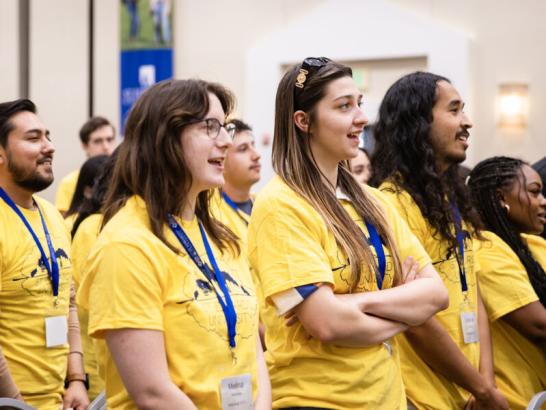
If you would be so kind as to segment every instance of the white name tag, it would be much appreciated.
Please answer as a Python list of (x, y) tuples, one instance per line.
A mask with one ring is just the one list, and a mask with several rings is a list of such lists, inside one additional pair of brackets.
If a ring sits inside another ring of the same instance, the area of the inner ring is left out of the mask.
[(475, 343), (479, 341), (479, 336), (477, 322), (477, 317), (475, 312), (461, 312), (461, 323), (463, 332), (464, 342), (467, 344), (471, 343)]
[(222, 410), (253, 410), (252, 383), (252, 378), (250, 374), (243, 375), (225, 378), (221, 380), (221, 396)]
[(58, 346), (63, 345), (67, 343), (68, 326), (67, 325), (67, 316), (54, 316), (45, 318), (46, 342), (46, 347), (49, 348)]

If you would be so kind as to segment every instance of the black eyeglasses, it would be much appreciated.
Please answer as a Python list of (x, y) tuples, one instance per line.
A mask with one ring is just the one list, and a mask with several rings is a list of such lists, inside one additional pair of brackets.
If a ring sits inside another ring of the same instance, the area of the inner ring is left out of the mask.
[(221, 128), (224, 128), (228, 134), (231, 140), (233, 140), (236, 130), (235, 124), (231, 123), (225, 124), (221, 124), (219, 120), (215, 118), (205, 118), (205, 119), (189, 121), (186, 125), (194, 124), (204, 122), (206, 123), (206, 127), (207, 135), (210, 139), (214, 140), (218, 137)]
[(314, 74), (320, 70), (326, 64), (332, 60), (325, 57), (309, 57), (302, 61), (301, 67), (298, 74), (296, 78), (295, 89), (295, 96), (299, 95), (304, 88), (307, 80)]

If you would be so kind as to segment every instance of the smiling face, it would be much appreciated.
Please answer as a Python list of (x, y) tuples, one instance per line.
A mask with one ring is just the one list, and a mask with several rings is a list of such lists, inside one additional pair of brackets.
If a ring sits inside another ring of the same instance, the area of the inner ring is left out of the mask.
[(225, 165), (225, 171), (224, 176), (227, 184), (241, 188), (248, 189), (260, 179), (260, 172), (261, 168), (260, 161), (261, 156), (256, 149), (253, 135), (251, 131), (245, 130), (236, 133), (233, 142), (233, 146), (228, 150)]
[(528, 165), (524, 164), (520, 169), (520, 173), (516, 180), (509, 186), (500, 190), (503, 203), (509, 206), (508, 216), (521, 233), (540, 234), (544, 229), (546, 222), (546, 200), (542, 194), (542, 181), (538, 173)]
[[(192, 182), (190, 189), (190, 195), (196, 195), (205, 190), (224, 185), (224, 162), (227, 150), (232, 144), (231, 138), (223, 126), (215, 139), (209, 137), (207, 130), (207, 123), (203, 121), (186, 126), (183, 130), (181, 136), (181, 144), (183, 152), (184, 160), (191, 174)], [(209, 110), (204, 119), (211, 118), (218, 120), (220, 124), (224, 124), (225, 116), (221, 103), (216, 95), (209, 93)]]
[(4, 168), (2, 173), (16, 185), (30, 192), (38, 192), (48, 187), (53, 181), (52, 164), (54, 149), (50, 139), (49, 132), (36, 114), (28, 111), (23, 111), (14, 115), (10, 120), (13, 127), (7, 138), (6, 147), (0, 147), (0, 165)]
[(438, 170), (441, 172), (445, 171), (449, 166), (463, 162), (466, 158), (466, 150), (468, 147), (469, 130), (472, 126), (472, 123), (464, 111), (464, 104), (457, 90), (448, 81), (439, 81), (437, 84), (437, 99), (432, 111), (433, 120), (431, 124), (431, 142), (435, 153)]
[(312, 114), (312, 121), (310, 129), (310, 146), (315, 159), (319, 163), (336, 163), (356, 157), (359, 151), (359, 137), (368, 120), (361, 108), (362, 95), (351, 77), (343, 77), (332, 81), (327, 85), (324, 96), (317, 104)]

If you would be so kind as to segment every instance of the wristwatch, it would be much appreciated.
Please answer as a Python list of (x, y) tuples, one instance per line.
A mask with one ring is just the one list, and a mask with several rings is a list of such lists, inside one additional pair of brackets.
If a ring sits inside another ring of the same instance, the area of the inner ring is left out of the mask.
[(88, 389), (89, 391), (89, 380), (88, 375), (86, 372), (85, 374), (79, 373), (71, 373), (73, 374), (69, 374), (65, 381), (64, 385), (65, 389), (68, 388), (68, 387), (71, 382), (78, 381), (83, 383), (87, 391)]

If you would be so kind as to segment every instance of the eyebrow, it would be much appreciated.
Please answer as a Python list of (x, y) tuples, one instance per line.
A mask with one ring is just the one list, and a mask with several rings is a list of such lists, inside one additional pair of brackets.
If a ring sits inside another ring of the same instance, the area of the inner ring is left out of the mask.
[(449, 102), (448, 107), (455, 107), (460, 106), (464, 107), (465, 105), (465, 104), (462, 100), (458, 99), (457, 99)]
[[(349, 94), (347, 95), (340, 96), (334, 99), (334, 101), (336, 101), (344, 98), (353, 99), (355, 95)], [(359, 94), (357, 97), (357, 101), (358, 100), (363, 98), (363, 94)]]
[(540, 182), (536, 181), (531, 181), (533, 182), (528, 183), (528, 187), (532, 186), (530, 185), (535, 185), (539, 187), (540, 188), (542, 188), (542, 184)]
[[(38, 134), (42, 134), (43, 129), (38, 129), (38, 128), (36, 129), (32, 129), (25, 131), (24, 135), (25, 134), (33, 134), (37, 133)], [(45, 135), (48, 136), (50, 135), (50, 131), (46, 129), (45, 131)]]

